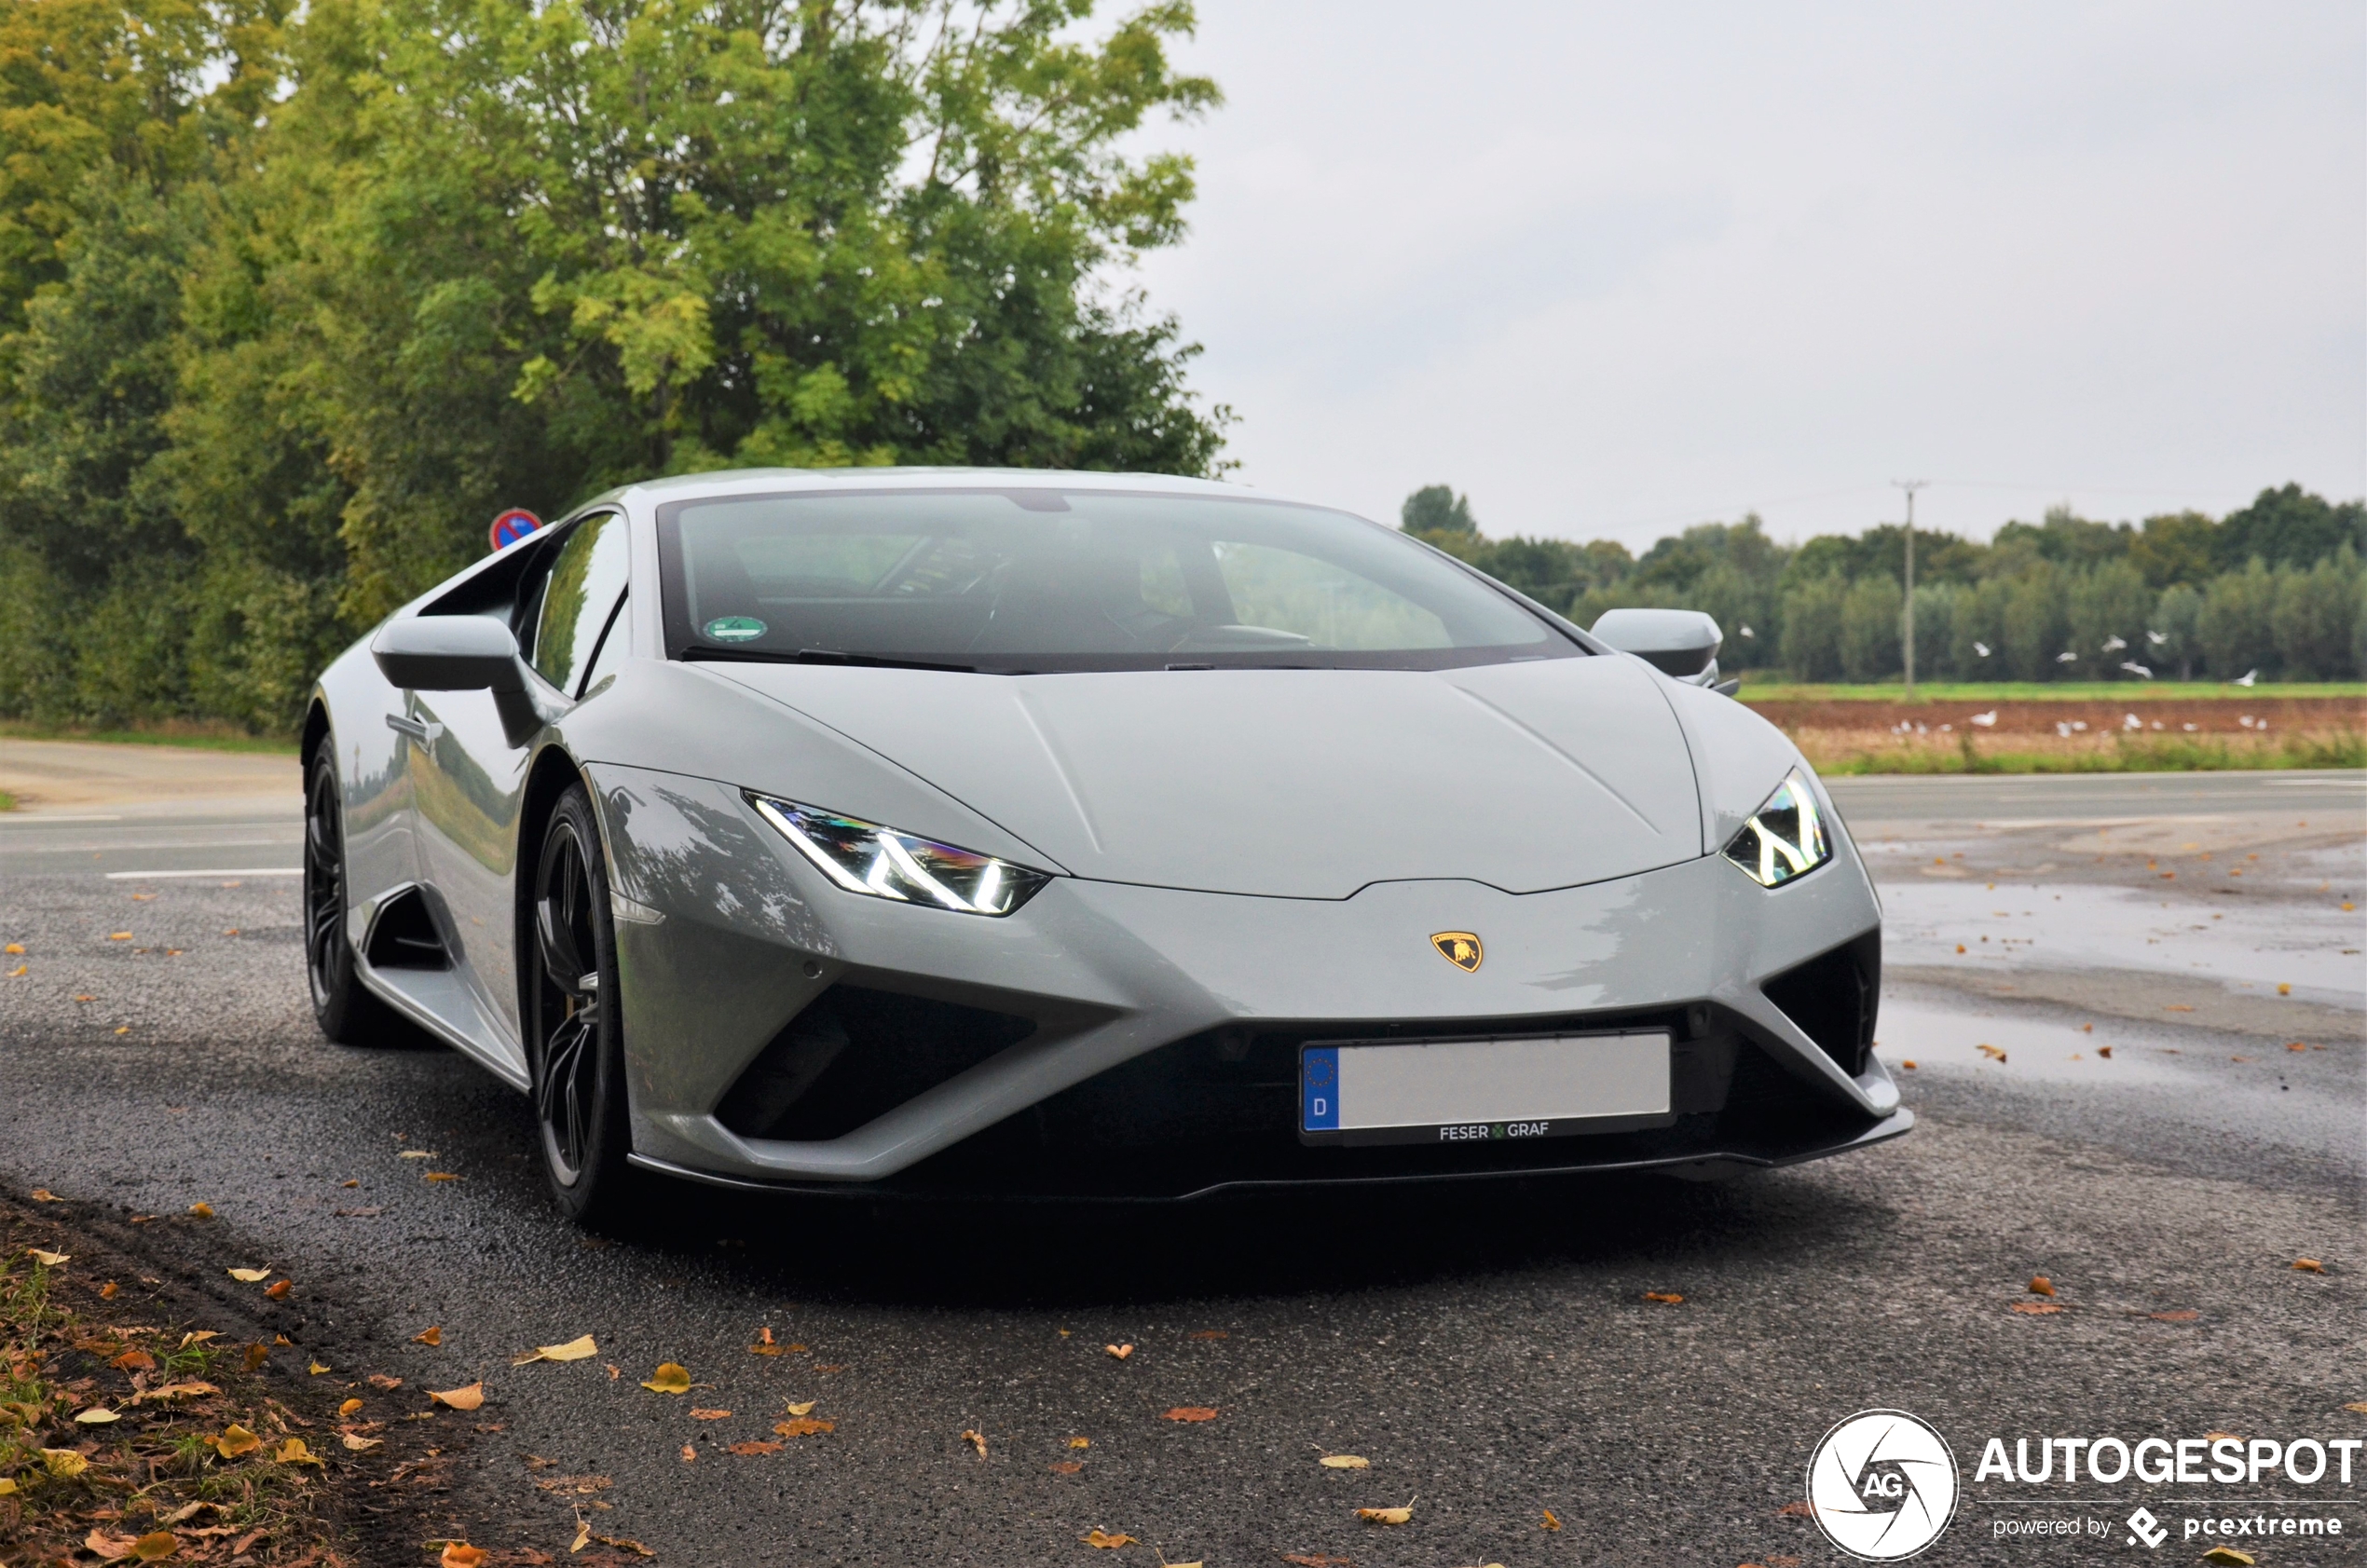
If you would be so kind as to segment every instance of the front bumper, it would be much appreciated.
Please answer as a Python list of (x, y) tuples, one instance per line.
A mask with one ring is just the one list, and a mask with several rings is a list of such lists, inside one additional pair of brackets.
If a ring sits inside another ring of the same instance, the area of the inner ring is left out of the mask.
[[(826, 883), (725, 784), (655, 770), (592, 766), (612, 866), (634, 1146), (640, 1164), (725, 1183), (901, 1190), (1007, 1190), (1170, 1197), (1247, 1184), (1443, 1179), (1593, 1168), (1782, 1164), (1861, 1146), (1908, 1130), (1895, 1084), (1868, 1054), (1820, 1043), (1767, 997), (1762, 985), (1879, 931), (1880, 907), (1845, 834), (1827, 867), (1771, 893), (1715, 855), (1612, 881), (1520, 896), (1460, 879), (1373, 884), (1344, 901), (1245, 897), (1061, 878), (1005, 920), (958, 916), (850, 894)], [(1309, 1039), (1666, 1027), (1678, 1043), (1675, 1125), (1525, 1144), (1309, 1150), (1296, 1139), (1296, 1048)], [(930, 1033), (933, 1019), (976, 1029), (972, 1055), (926, 1048), (941, 1075), (847, 1085), (886, 1054), (865, 1042)], [(1443, 961), (1429, 941), (1440, 930), (1481, 933), (1486, 958), (1474, 974)]]

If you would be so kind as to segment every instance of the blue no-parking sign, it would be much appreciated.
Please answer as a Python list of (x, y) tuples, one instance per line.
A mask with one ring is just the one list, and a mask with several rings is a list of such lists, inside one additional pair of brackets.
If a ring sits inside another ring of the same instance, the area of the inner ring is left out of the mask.
[(539, 529), (541, 525), (536, 514), (523, 509), (511, 509), (499, 515), (490, 526), (491, 547), (497, 552)]

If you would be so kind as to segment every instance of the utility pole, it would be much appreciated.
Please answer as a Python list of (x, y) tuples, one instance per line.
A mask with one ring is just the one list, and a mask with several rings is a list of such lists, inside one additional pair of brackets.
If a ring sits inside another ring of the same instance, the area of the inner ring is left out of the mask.
[(1915, 657), (1913, 512), (1915, 492), (1929, 483), (1922, 480), (1892, 482), (1906, 494), (1904, 575), (1903, 634), (1904, 697), (1911, 702), (1914, 695)]

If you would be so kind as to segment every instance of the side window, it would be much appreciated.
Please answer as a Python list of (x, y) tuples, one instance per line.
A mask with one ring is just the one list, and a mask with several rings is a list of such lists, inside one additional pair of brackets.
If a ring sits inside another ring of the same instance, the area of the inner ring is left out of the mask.
[(531, 666), (556, 689), (572, 693), (584, 666), (589, 661), (628, 580), (627, 528), (622, 517), (595, 516), (578, 525), (559, 548), (541, 590), (530, 656)]
[(615, 673), (624, 661), (631, 640), (628, 623), (629, 595), (620, 601), (600, 638), (598, 647), (575, 695), (580, 697), (589, 693), (603, 678)]

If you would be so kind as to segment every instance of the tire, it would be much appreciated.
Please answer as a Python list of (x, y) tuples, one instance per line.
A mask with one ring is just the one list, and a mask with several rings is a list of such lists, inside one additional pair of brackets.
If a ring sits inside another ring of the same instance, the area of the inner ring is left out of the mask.
[(569, 786), (550, 816), (535, 864), (528, 957), (529, 1045), (538, 1150), (553, 1195), (568, 1219), (581, 1226), (612, 1223), (628, 1215), (641, 1186), (625, 1159), (630, 1146), (613, 926), (602, 843), (586, 790), (579, 784)]
[(390, 1010), (360, 982), (355, 954), (347, 932), (348, 903), (341, 800), (329, 745), (318, 747), (308, 776), (305, 836), (302, 866), (308, 988), (317, 1025), (330, 1042), (349, 1046), (382, 1043), (399, 1022)]

